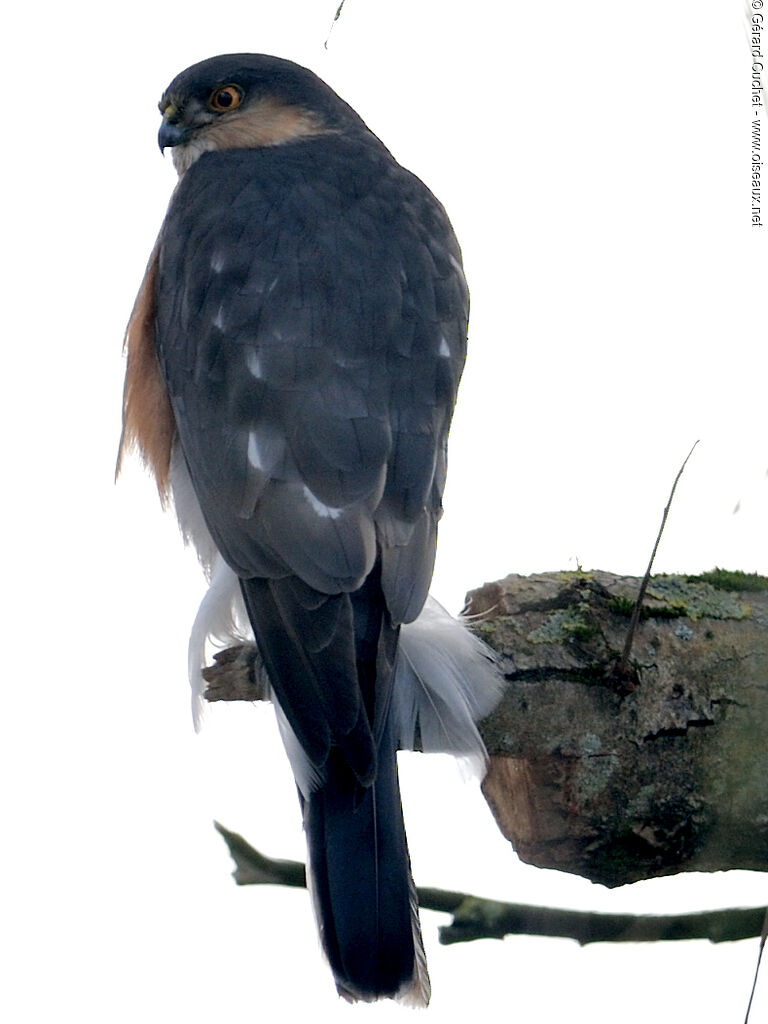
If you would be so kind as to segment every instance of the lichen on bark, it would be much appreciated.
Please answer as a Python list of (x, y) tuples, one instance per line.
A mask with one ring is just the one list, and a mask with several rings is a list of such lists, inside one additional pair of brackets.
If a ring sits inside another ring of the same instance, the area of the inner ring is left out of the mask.
[(633, 682), (621, 687), (612, 674), (623, 645), (640, 580), (599, 571), (509, 577), (470, 593), (468, 613), (477, 617), (479, 633), (497, 650), (507, 682), (503, 703), (483, 726), (492, 763), (483, 789), (501, 828), (524, 861), (572, 872), (610, 886), (685, 870), (768, 869), (768, 595), (759, 577), (734, 578), (744, 589), (723, 589), (723, 579), (657, 576), (650, 581), (632, 650)]

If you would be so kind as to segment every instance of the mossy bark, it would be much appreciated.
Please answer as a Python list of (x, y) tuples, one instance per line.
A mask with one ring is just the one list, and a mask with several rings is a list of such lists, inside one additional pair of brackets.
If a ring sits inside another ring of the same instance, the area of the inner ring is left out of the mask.
[(498, 653), (507, 683), (503, 702), (482, 728), (492, 762), (483, 789), (499, 825), (522, 859), (535, 865), (569, 871), (610, 886), (685, 870), (768, 869), (768, 581), (749, 576), (726, 578), (727, 585), (750, 589), (722, 589), (723, 578), (661, 576), (651, 579), (632, 649), (632, 671), (618, 678), (615, 671), (641, 580), (596, 571), (508, 577), (470, 593), (468, 614), (476, 616), (476, 629)]

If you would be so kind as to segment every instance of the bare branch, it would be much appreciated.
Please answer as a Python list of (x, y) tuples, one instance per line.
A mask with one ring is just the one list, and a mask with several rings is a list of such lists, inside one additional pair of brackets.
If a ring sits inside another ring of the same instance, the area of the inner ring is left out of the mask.
[[(716, 943), (754, 937), (761, 934), (766, 908), (743, 908), (677, 915), (655, 916), (593, 913), (495, 901), (463, 893), (431, 888), (417, 887), (419, 904), (421, 908), (453, 914), (453, 922), (439, 929), (440, 943), (451, 944), (485, 938), (501, 938), (510, 934), (524, 934), (574, 939), (581, 945), (597, 942), (638, 942), (703, 939)], [(305, 887), (305, 867), (300, 862), (268, 858), (254, 848), (241, 836), (215, 823), (216, 828), (225, 840), (236, 866), (233, 876), (238, 885), (270, 884)]]
[[(717, 570), (698, 577), (658, 576), (647, 582), (636, 634), (632, 661), (637, 683), (633, 690), (617, 688), (610, 674), (624, 643), (640, 580), (595, 571), (512, 576), (472, 592), (469, 609), (475, 631), (495, 649), (507, 681), (503, 701), (481, 728), (492, 761), (482, 788), (501, 830), (525, 862), (576, 873), (610, 886), (685, 870), (768, 870), (768, 795), (764, 784), (768, 761), (764, 739), (768, 723), (768, 578)], [(264, 668), (254, 643), (217, 653), (215, 664), (205, 669), (209, 700), (259, 700), (269, 695)]]

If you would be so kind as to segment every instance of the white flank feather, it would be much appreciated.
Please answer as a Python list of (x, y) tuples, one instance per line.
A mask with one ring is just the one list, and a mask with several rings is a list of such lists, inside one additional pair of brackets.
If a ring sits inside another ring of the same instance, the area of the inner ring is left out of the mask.
[(175, 513), (185, 544), (191, 544), (198, 556), (207, 578), (211, 578), (213, 564), (219, 556), (205, 521), (180, 447), (177, 442), (172, 449), (170, 471), (170, 485)]
[(203, 698), (206, 686), (201, 670), (207, 665), (208, 644), (223, 648), (253, 642), (253, 634), (248, 621), (237, 577), (220, 556), (205, 523), (180, 447), (177, 443), (172, 451), (170, 478), (174, 507), (184, 542), (194, 547), (209, 583), (209, 588), (200, 605), (193, 624), (188, 645), (188, 674), (191, 690), (192, 713), (195, 730), (199, 731), (202, 725), (205, 702)]
[[(417, 620), (402, 627), (396, 664), (392, 700), (396, 737), (400, 749), (413, 749), (418, 743), (423, 751), (449, 753), (466, 760), (480, 773), (485, 766), (486, 752), (475, 723), (490, 714), (500, 699), (503, 680), (492, 651), (467, 628), (465, 621), (452, 616), (430, 596)], [(177, 447), (173, 454), (171, 475), (174, 503), (184, 539), (195, 547), (211, 583), (193, 623), (188, 650), (188, 667), (195, 729), (201, 728), (206, 683), (202, 675), (210, 644), (220, 648), (254, 642), (236, 575), (218, 554), (203, 519), (184, 461)], [(299, 787), (306, 796), (322, 781), (305, 755), (280, 707), (275, 702), (279, 727)], [(256, 670), (261, 662), (256, 651)]]
[(482, 773), (486, 759), (485, 747), (475, 724), (492, 712), (500, 698), (503, 680), (492, 651), (467, 628), (463, 621), (452, 616), (434, 599), (429, 597), (418, 619), (402, 627), (395, 672), (392, 706), (400, 749), (413, 749), (418, 741), (425, 752), (443, 752), (467, 759), (473, 767)]
[(253, 634), (248, 623), (237, 576), (218, 554), (211, 567), (210, 586), (200, 605), (192, 627), (188, 648), (188, 672), (191, 689), (192, 711), (195, 730), (199, 731), (202, 724), (204, 705), (203, 697), (206, 685), (201, 671), (206, 664), (207, 647), (209, 643), (221, 648), (253, 641)]

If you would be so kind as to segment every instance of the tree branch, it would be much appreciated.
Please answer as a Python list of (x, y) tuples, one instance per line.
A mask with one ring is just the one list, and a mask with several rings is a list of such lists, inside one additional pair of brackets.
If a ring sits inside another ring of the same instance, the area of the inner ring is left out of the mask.
[[(655, 576), (648, 582), (633, 646), (633, 687), (624, 685), (615, 674), (641, 583), (637, 578), (582, 571), (507, 578), (470, 593), (468, 610), (475, 631), (497, 651), (507, 683), (502, 703), (481, 728), (491, 759), (483, 790), (500, 827), (523, 861), (575, 873), (609, 886), (686, 870), (768, 869), (768, 744), (768, 578), (718, 571), (701, 577)], [(209, 699), (263, 699), (265, 677), (255, 645), (247, 644), (220, 652), (205, 673)]]
[[(525, 934), (573, 939), (582, 945), (597, 942), (639, 942), (690, 939), (707, 939), (714, 943), (760, 936), (767, 908), (744, 908), (665, 916), (592, 913), (501, 902), (461, 893), (418, 886), (417, 893), (421, 908), (453, 914), (453, 922), (439, 929), (440, 943), (451, 944), (485, 938), (501, 938), (510, 934)], [(305, 888), (305, 867), (300, 862), (270, 859), (255, 849), (241, 836), (215, 823), (216, 828), (225, 840), (236, 866), (233, 876), (238, 885), (271, 884)]]
[(469, 613), (482, 616), (477, 630), (499, 653), (507, 684), (503, 701), (482, 729), (492, 762), (482, 788), (501, 828), (522, 859), (538, 866), (567, 870), (608, 886), (687, 870), (768, 869), (768, 745), (768, 580), (761, 577), (717, 572), (700, 577), (656, 576), (649, 583), (634, 644), (635, 688), (617, 688), (611, 670), (622, 647), (640, 581), (601, 572), (513, 576), (470, 594)]

